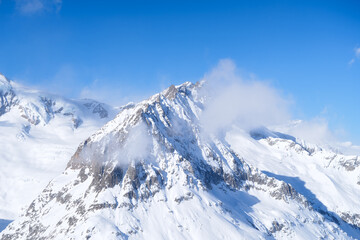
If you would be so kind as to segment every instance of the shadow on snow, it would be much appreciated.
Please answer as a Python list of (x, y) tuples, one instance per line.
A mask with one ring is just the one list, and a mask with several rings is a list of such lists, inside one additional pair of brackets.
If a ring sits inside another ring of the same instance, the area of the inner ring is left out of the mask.
[(360, 239), (360, 228), (352, 224), (346, 222), (340, 218), (338, 214), (329, 210), (316, 196), (315, 194), (305, 187), (305, 182), (298, 177), (291, 177), (282, 175), (278, 175), (267, 171), (261, 171), (266, 175), (285, 182), (291, 185), (296, 191), (304, 196), (310, 204), (314, 210), (321, 214), (327, 220), (335, 223), (345, 232), (350, 236), (356, 239)]

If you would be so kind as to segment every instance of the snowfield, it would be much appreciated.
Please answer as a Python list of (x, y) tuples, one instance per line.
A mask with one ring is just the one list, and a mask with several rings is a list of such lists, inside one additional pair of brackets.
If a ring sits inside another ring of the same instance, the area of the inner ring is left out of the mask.
[[(46, 185), (16, 220), (0, 233), (0, 239), (235, 239), (360, 239), (360, 216), (359, 189), (360, 164), (358, 156), (346, 156), (323, 147), (307, 143), (292, 136), (262, 128), (247, 131), (234, 127), (223, 136), (204, 132), (200, 118), (205, 107), (206, 98), (201, 92), (204, 82), (193, 84), (188, 82), (178, 86), (172, 86), (142, 102), (124, 106), (118, 115), (81, 143), (66, 165), (54, 159), (53, 164), (65, 169)], [(34, 164), (47, 158), (33, 158)], [(49, 165), (38, 171), (53, 169)], [(15, 164), (7, 167), (16, 169)], [(49, 146), (49, 155), (52, 150)]]
[(28, 206), (47, 184), (53, 178), (62, 172), (65, 168), (68, 160), (75, 151), (80, 142), (98, 129), (115, 115), (115, 110), (107, 105), (90, 100), (70, 100), (58, 96), (29, 89), (7, 80), (4, 76), (0, 75), (0, 190), (0, 219), (15, 219), (24, 207)]

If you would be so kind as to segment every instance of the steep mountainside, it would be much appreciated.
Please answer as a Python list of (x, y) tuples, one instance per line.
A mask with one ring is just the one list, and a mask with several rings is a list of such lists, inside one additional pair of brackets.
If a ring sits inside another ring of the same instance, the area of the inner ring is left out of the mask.
[(71, 100), (54, 95), (26, 88), (8, 80), (4, 76), (0, 75), (0, 175), (0, 219), (14, 219), (20, 212), (22, 207), (26, 206), (37, 196), (50, 180), (62, 172), (68, 160), (76, 149), (77, 145), (115, 116), (115, 110), (110, 106), (91, 100)]
[(360, 206), (359, 202), (360, 192), (360, 157), (355, 155), (351, 156), (347, 156), (327, 148), (322, 147), (314, 144), (310, 144), (290, 136), (264, 129), (258, 129), (251, 132), (252, 139), (246, 136), (238, 129), (228, 133), (227, 140), (235, 151), (248, 160), (249, 163), (262, 170), (267, 175), (283, 181), (292, 185), (299, 193), (303, 194), (316, 210), (323, 212), (329, 212), (334, 216), (342, 218), (349, 223), (354, 226), (360, 227)]
[[(204, 106), (204, 98), (199, 93), (202, 84), (185, 83), (177, 87), (173, 86), (143, 102), (123, 108), (117, 116), (89, 138), (81, 143), (62, 174), (51, 181), (43, 191), (30, 205), (23, 215), (8, 226), (0, 235), (1, 239), (204, 239), (343, 239), (360, 238), (360, 232), (357, 213), (359, 202), (348, 217), (341, 216), (321, 203), (316, 197), (310, 198), (306, 188), (301, 189), (291, 181), (272, 169), (258, 168), (257, 164), (283, 159), (281, 153), (290, 158), (286, 161), (291, 161), (290, 153), (298, 157), (305, 156), (309, 158), (318, 150), (307, 147), (289, 136), (272, 132), (265, 129), (255, 130), (249, 134), (241, 132), (234, 132), (226, 138), (207, 134), (202, 130), (200, 119)], [(277, 146), (282, 149), (279, 153), (274, 150)], [(354, 164), (354, 172), (358, 172), (358, 166)]]

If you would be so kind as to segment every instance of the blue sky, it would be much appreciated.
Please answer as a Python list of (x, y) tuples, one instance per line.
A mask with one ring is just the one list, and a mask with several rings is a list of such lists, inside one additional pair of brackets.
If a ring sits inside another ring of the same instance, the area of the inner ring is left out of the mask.
[(190, 1), (133, 1), (5, 0), (0, 0), (0, 72), (26, 85), (34, 86), (71, 97), (92, 97), (118, 104), (155, 93), (172, 83), (177, 84), (187, 81), (197, 81), (217, 64), (220, 59), (231, 58), (246, 76), (255, 74), (258, 79), (269, 82), (294, 102), (293, 111), (294, 118), (309, 119), (320, 117), (326, 118), (333, 131), (341, 133), (342, 137), (360, 144), (360, 49), (360, 19), (360, 1)]

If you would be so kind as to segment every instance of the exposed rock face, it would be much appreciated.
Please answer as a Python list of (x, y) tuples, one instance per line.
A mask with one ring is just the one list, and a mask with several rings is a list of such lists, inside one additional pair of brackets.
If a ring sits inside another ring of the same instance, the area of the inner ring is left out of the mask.
[(348, 213), (341, 213), (340, 215), (341, 219), (345, 221), (346, 222), (351, 223), (353, 226), (358, 228), (359, 230), (360, 228), (360, 214), (354, 214), (350, 213), (346, 212)]
[(9, 80), (4, 76), (0, 74), (0, 116), (4, 114), (10, 110), (11, 106), (16, 104), (17, 102), (16, 95), (14, 92)]
[[(202, 84), (186, 83), (177, 87), (172, 86), (164, 92), (138, 104), (122, 109), (118, 116), (81, 144), (69, 162), (65, 171), (62, 175), (54, 179), (32, 203), (23, 216), (13, 223), (0, 235), (2, 239), (58, 239), (65, 238), (102, 239), (120, 239), (153, 237), (164, 238), (230, 238), (259, 238), (264, 239), (287, 238), (287, 234), (295, 234), (299, 231), (311, 237), (330, 237), (349, 238), (346, 232), (339, 226), (347, 222), (336, 222), (324, 216), (328, 213), (315, 210), (310, 202), (289, 184), (266, 175), (247, 163), (244, 159), (233, 151), (224, 139), (203, 133), (199, 118), (204, 105), (204, 100), (198, 91)], [(262, 209), (255, 214), (253, 207), (261, 196), (273, 204), (274, 211), (280, 212), (290, 220), (280, 223), (271, 214), (261, 215)], [(360, 234), (359, 230), (355, 229), (353, 234)], [(299, 151), (309, 151), (300, 147)], [(300, 216), (296, 215), (294, 211), (299, 211)], [(282, 206), (280, 211), (278, 204)]]
[(110, 106), (89, 99), (83, 100), (68, 99), (57, 95), (23, 86), (0, 75), (0, 192), (0, 219), (13, 219), (20, 214), (21, 209), (28, 205), (45, 186), (53, 178), (62, 172), (73, 153), (80, 143), (108, 121), (114, 118), (118, 110)]
[(270, 228), (270, 232), (274, 233), (280, 231), (285, 227), (284, 224), (282, 224), (276, 221), (273, 221), (272, 224), (273, 226)]
[(92, 113), (97, 114), (98, 114), (100, 118), (107, 118), (109, 114), (104, 105), (100, 103), (93, 101), (91, 102), (84, 103), (84, 106), (88, 108), (88, 109), (92, 109)]
[(356, 168), (360, 166), (360, 162), (359, 157), (355, 157), (355, 158), (342, 161), (340, 164), (348, 171), (352, 171), (356, 169)]
[(82, 112), (88, 112), (97, 116), (102, 119), (109, 117), (109, 111), (112, 111), (112, 108), (102, 103), (87, 99), (78, 101), (68, 100), (62, 98), (54, 95), (20, 89), (13, 87), (11, 82), (7, 78), (0, 74), (0, 116), (10, 111), (11, 108), (15, 107), (19, 109), (22, 117), (26, 119), (31, 125), (46, 124), (57, 116), (63, 115), (64, 116), (69, 116), (75, 128), (77, 128), (84, 122), (78, 114)]

